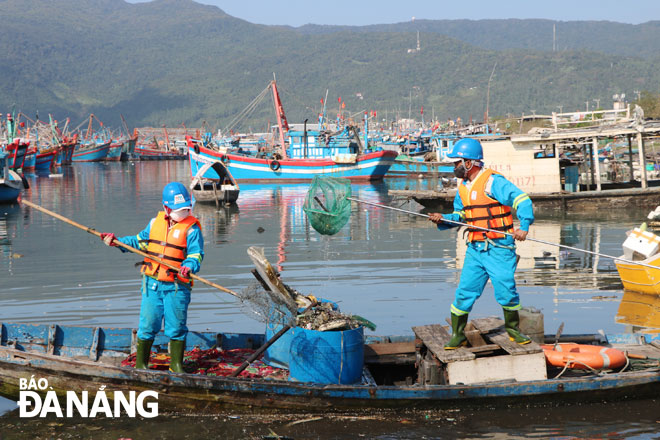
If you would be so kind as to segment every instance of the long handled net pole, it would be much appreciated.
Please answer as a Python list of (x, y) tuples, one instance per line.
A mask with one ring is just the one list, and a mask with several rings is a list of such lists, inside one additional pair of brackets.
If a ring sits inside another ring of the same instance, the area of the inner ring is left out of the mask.
[[(660, 267), (640, 262), (632, 261), (624, 258), (618, 257), (574, 247), (546, 241), (534, 238), (527, 238), (527, 240), (553, 246), (607, 258), (623, 262), (630, 264), (642, 266), (658, 270), (660, 270)], [(347, 197), (348, 200), (359, 203), (378, 207), (426, 218), (430, 218), (429, 215), (377, 203), (363, 200), (351, 197)], [(472, 229), (488, 232), (493, 232), (514, 237), (513, 234), (492, 229), (474, 226), (462, 222), (445, 219), (443, 217), (443, 222), (462, 226), (466, 226)]]
[[(101, 233), (92, 228), (87, 227), (52, 211), (26, 200), (20, 202), (26, 205), (80, 229), (81, 229), (93, 235), (100, 237)], [(178, 272), (179, 268), (158, 258), (141, 251), (123, 243), (115, 239), (113, 242), (116, 245), (134, 253), (150, 259), (158, 263)], [(190, 274), (190, 277), (195, 280), (210, 286), (239, 298), (239, 294), (222, 286), (207, 280), (194, 274)]]

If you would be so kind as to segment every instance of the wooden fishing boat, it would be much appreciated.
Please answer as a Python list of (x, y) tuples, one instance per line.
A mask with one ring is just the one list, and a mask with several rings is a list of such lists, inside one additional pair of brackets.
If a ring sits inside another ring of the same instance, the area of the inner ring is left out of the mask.
[(260, 96), (266, 96), (265, 92), (271, 89), (278, 123), (279, 145), (269, 152), (261, 151), (254, 153), (237, 148), (217, 147), (210, 143), (186, 137), (192, 175), (196, 175), (197, 171), (206, 163), (222, 160), (238, 182), (301, 182), (310, 181), (317, 176), (327, 176), (342, 177), (359, 181), (379, 180), (384, 177), (397, 156), (396, 152), (382, 149), (368, 150), (358, 135), (357, 127), (347, 125), (333, 133), (316, 129), (307, 129), (306, 123), (303, 130), (292, 130), (289, 126), (280, 99), (275, 82), (273, 80)]
[(32, 147), (27, 150), (24, 160), (22, 168), (22, 172), (34, 172), (36, 168), (36, 164), (37, 148)]
[(73, 154), (77, 147), (78, 143), (78, 134), (74, 134), (73, 137), (64, 136), (60, 142), (60, 146), (62, 150), (61, 165), (68, 165), (72, 163)]
[(121, 159), (124, 145), (122, 141), (112, 141), (108, 153), (105, 159), (107, 161), (120, 161)]
[(15, 202), (18, 198), (22, 189), (24, 188), (23, 181), (20, 175), (9, 168), (9, 153), (0, 150), (0, 203), (8, 203)]
[(8, 154), (8, 164), (9, 168), (16, 171), (22, 168), (24, 163), (25, 157), (30, 145), (30, 141), (19, 138), (16, 138), (11, 142), (5, 146), (5, 150)]
[(111, 145), (111, 141), (107, 141), (99, 143), (94, 142), (82, 143), (77, 144), (77, 147), (72, 155), (72, 162), (96, 162), (105, 160)]
[[(429, 369), (437, 365), (434, 359), (421, 358), (414, 337), (366, 337), (364, 352), (365, 367), (361, 384), (341, 385), (302, 382), (254, 377), (229, 377), (182, 373), (177, 374), (159, 370), (139, 370), (122, 365), (137, 345), (136, 329), (9, 323), (2, 323), (0, 327), (0, 394), (11, 399), (19, 399), (19, 382), (30, 378), (47, 380), (49, 388), (62, 395), (68, 391), (96, 393), (103, 384), (106, 392), (157, 391), (160, 409), (169, 408), (179, 411), (217, 411), (223, 408), (242, 408), (253, 412), (277, 409), (315, 411), (384, 408), (490, 406), (497, 404), (527, 405), (537, 403), (558, 405), (569, 401), (580, 402), (657, 396), (660, 389), (660, 344), (643, 335), (620, 335), (611, 338), (631, 357), (646, 358), (641, 365), (631, 359), (628, 366), (620, 371), (596, 375), (571, 370), (559, 377), (535, 380), (508, 380), (483, 383), (443, 385), (433, 381)], [(227, 351), (241, 349), (255, 349), (265, 342), (263, 334), (247, 334), (204, 332), (189, 332), (187, 342), (188, 349)], [(154, 340), (154, 349), (165, 352), (168, 340), (162, 333)], [(608, 342), (599, 335), (582, 335), (581, 341)], [(473, 356), (495, 349), (492, 344), (471, 351)], [(424, 333), (417, 327), (417, 337)], [(416, 362), (426, 373), (416, 367)], [(569, 339), (563, 335), (561, 341)]]
[(182, 160), (186, 158), (186, 155), (182, 153), (177, 150), (169, 150), (158, 148), (152, 145), (144, 145), (136, 144), (134, 150), (134, 156), (136, 160)]
[(239, 186), (225, 165), (221, 162), (215, 162), (203, 165), (191, 181), (190, 188), (196, 201), (199, 202), (221, 204), (230, 204), (235, 203), (239, 195)]
[(59, 152), (57, 148), (50, 148), (46, 150), (40, 151), (36, 154), (35, 170), (42, 171), (48, 171), (52, 168), (54, 159)]

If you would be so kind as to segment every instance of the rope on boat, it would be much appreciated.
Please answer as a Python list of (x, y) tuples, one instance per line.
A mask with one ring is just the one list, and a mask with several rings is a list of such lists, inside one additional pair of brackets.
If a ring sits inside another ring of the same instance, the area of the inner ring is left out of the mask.
[(240, 112), (231, 120), (223, 132), (229, 132), (250, 115), (256, 108), (260, 102), (264, 99), (268, 92), (270, 88), (270, 84), (258, 95)]

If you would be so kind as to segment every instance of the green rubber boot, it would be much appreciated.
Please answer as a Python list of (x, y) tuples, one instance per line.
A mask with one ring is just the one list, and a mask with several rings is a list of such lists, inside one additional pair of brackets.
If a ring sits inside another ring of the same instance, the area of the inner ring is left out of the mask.
[(531, 341), (531, 339), (520, 332), (519, 327), (519, 314), (517, 310), (511, 310), (503, 309), (505, 322), (505, 326), (506, 330), (510, 337), (511, 341), (515, 342), (521, 345), (529, 344)]
[(184, 373), (183, 366), (183, 357), (185, 346), (185, 340), (170, 340), (170, 364), (169, 371), (176, 373)]
[(137, 343), (136, 360), (135, 369), (148, 369), (149, 362), (153, 340), (143, 340), (138, 338)]
[(447, 350), (452, 349), (456, 349), (463, 346), (467, 345), (467, 339), (464, 333), (464, 330), (467, 324), (468, 320), (468, 314), (458, 315), (451, 313), (452, 336), (449, 342), (443, 348)]

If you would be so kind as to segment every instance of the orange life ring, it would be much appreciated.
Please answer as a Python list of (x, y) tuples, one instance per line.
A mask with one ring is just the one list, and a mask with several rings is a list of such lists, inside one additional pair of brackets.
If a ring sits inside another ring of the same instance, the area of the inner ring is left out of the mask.
[(613, 348), (591, 345), (585, 345), (573, 343), (563, 343), (556, 346), (552, 345), (542, 345), (546, 359), (547, 364), (562, 368), (566, 366), (573, 369), (608, 369), (614, 369), (619, 368), (625, 365), (627, 360), (624, 352)]

